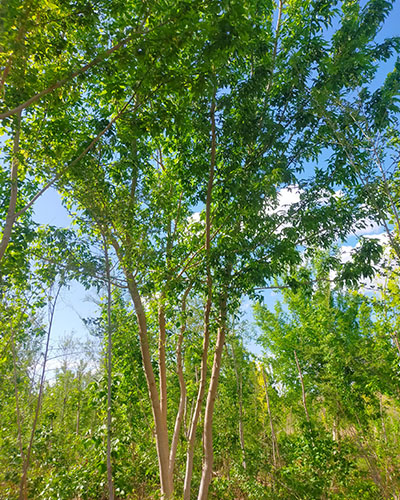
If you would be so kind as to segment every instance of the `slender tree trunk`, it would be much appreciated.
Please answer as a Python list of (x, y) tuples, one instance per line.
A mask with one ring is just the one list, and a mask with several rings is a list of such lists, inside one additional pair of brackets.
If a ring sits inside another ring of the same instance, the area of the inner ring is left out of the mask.
[(338, 428), (336, 415), (333, 420), (332, 431), (332, 440), (336, 442), (338, 442), (339, 441), (338, 436)]
[(49, 323), (46, 343), (41, 376), (39, 388), (39, 392), (36, 407), (34, 418), (31, 431), (30, 439), (23, 466), (23, 470), (20, 485), (19, 500), (27, 500), (27, 475), (30, 463), (30, 459), (33, 442), (41, 406), (44, 382), (46, 365), (48, 356), (49, 344), (56, 304), (62, 285), (59, 285), (53, 304), (50, 311)]
[(18, 112), (16, 119), (16, 129), (14, 137), (12, 158), (11, 163), (11, 187), (9, 205), (0, 245), (0, 262), (4, 256), (6, 250), (9, 243), (15, 219), (17, 201), (18, 191), (18, 172), (19, 162), (18, 157), (20, 141), (21, 119), (21, 112)]
[[(163, 500), (169, 500), (173, 494), (173, 477), (170, 473), (169, 446), (169, 441), (166, 414), (166, 373), (160, 373), (160, 390), (161, 394), (159, 394), (151, 359), (146, 314), (134, 275), (123, 263), (124, 260), (118, 243), (115, 238), (111, 238), (111, 242), (123, 267), (124, 272), (127, 280), (128, 288), (135, 310), (137, 318), (140, 344), (143, 365), (150, 399), (155, 427), (155, 435), (160, 477), (161, 495)], [(159, 309), (159, 346), (163, 350), (160, 354), (159, 366), (161, 366), (161, 372), (164, 372), (165, 360), (165, 321), (163, 308)], [(137, 175), (135, 174), (132, 179), (131, 188), (131, 201), (132, 207), (134, 202), (137, 183)], [(129, 235), (127, 235), (128, 244), (130, 240)]]
[[(158, 311), (159, 333), (158, 353), (159, 355), (159, 383), (160, 405), (160, 410), (163, 426), (168, 433), (167, 416), (167, 379), (166, 356), (166, 330), (164, 302), (164, 294), (161, 294), (160, 303)], [(176, 448), (171, 447), (168, 459), (168, 469), (167, 473), (168, 477), (168, 483), (171, 488), (171, 495), (173, 490), (173, 471)], [(178, 435), (173, 434), (177, 445)], [(179, 406), (177, 418), (180, 414), (180, 408)], [(179, 433), (179, 427), (175, 430)], [(172, 444), (176, 445), (173, 441)]]
[(211, 231), (211, 211), (216, 155), (216, 149), (215, 100), (216, 92), (214, 91), (210, 112), (211, 126), (211, 157), (206, 199), (205, 244), (207, 283), (207, 296), (204, 315), (204, 332), (200, 380), (194, 413), (191, 422), (189, 434), (184, 485), (184, 500), (190, 500), (190, 492), (193, 469), (194, 451), (197, 426), (204, 397), (207, 373), (207, 362), (210, 330), (209, 325), (212, 301), (212, 279), (210, 265)]
[(108, 249), (108, 243), (103, 235), (104, 243), (104, 251), (106, 271), (107, 289), (107, 360), (106, 364), (107, 368), (107, 479), (109, 500), (114, 500), (114, 492), (113, 475), (111, 454), (112, 422), (112, 343), (112, 332), (111, 309), (111, 300), (112, 302), (111, 287), (110, 264)]
[[(187, 402), (186, 400), (185, 415), (185, 436), (187, 440), (189, 440), (190, 430), (190, 426), (193, 419), (194, 412), (195, 406), (195, 401), (194, 398), (191, 402), (190, 408), (189, 415), (187, 415)], [(195, 381), (196, 385), (198, 384), (197, 367), (195, 367)]]
[(204, 332), (202, 358), (200, 372), (200, 379), (194, 412), (191, 420), (189, 432), (187, 453), (186, 462), (186, 467), (184, 485), (184, 500), (190, 500), (190, 493), (193, 468), (194, 452), (197, 426), (204, 397), (206, 383), (207, 369), (207, 362), (209, 342), (209, 325), (211, 306), (211, 291), (209, 291), (209, 296), (206, 304), (204, 316)]
[(297, 354), (295, 349), (294, 351), (294, 355), (301, 384), (302, 392), (302, 400), (305, 413), (307, 422), (310, 422), (310, 419), (306, 402), (306, 396), (304, 383), (302, 373), (298, 359)]
[(175, 465), (175, 461), (180, 431), (181, 428), (185, 410), (187, 397), (186, 398), (187, 392), (183, 373), (182, 350), (182, 345), (184, 336), (186, 329), (186, 300), (191, 288), (191, 284), (186, 290), (183, 297), (181, 306), (182, 318), (182, 323), (176, 351), (177, 363), (177, 374), (179, 382), (180, 392), (180, 398), (178, 410), (175, 421), (174, 431), (171, 445), (169, 461), (169, 474), (173, 479), (173, 470)]
[(148, 339), (147, 322), (145, 311), (137, 287), (133, 274), (125, 269), (128, 284), (128, 288), (134, 305), (138, 323), (141, 351), (143, 363), (152, 409), (155, 426), (157, 451), (158, 457), (162, 498), (166, 500), (172, 498), (173, 488), (173, 484), (169, 472), (169, 444), (167, 428), (162, 414), (159, 396), (155, 377), (151, 361), (150, 351)]
[(226, 330), (227, 300), (226, 295), (222, 299), (220, 309), (220, 324), (218, 329), (217, 340), (215, 351), (209, 388), (207, 398), (204, 421), (203, 437), (204, 457), (201, 481), (199, 489), (198, 500), (207, 500), (209, 487), (211, 482), (213, 462), (213, 435), (212, 431), (213, 417), (214, 410), (219, 378), (223, 348), (225, 342)]
[(280, 460), (280, 456), (278, 444), (273, 422), (269, 396), (268, 391), (268, 385), (266, 376), (264, 366), (262, 366), (262, 372), (264, 384), (266, 399), (267, 405), (267, 409), (269, 418), (271, 433), (272, 444), (273, 458), (274, 465), (275, 467), (279, 466)]
[(165, 312), (163, 301), (164, 301), (164, 294), (162, 294), (160, 300), (160, 304), (158, 310), (159, 336), (158, 348), (159, 360), (159, 383), (160, 405), (160, 409), (163, 420), (163, 425), (167, 428), (167, 380), (166, 357), (166, 335)]

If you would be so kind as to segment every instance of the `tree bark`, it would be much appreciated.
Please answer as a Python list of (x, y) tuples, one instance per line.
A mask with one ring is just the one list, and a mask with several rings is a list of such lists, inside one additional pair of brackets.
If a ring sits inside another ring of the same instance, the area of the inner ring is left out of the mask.
[(136, 282), (132, 273), (125, 269), (128, 284), (128, 288), (134, 305), (138, 323), (141, 351), (143, 363), (151, 404), (155, 426), (157, 451), (158, 457), (162, 498), (166, 500), (172, 498), (173, 488), (173, 483), (169, 473), (169, 444), (167, 428), (162, 414), (159, 396), (155, 377), (151, 361), (150, 350), (148, 340), (147, 321), (145, 312), (137, 286)]
[(190, 493), (193, 468), (194, 451), (197, 426), (204, 397), (207, 372), (207, 362), (209, 342), (209, 334), (210, 336), (209, 326), (211, 306), (211, 290), (209, 290), (209, 295), (206, 303), (204, 315), (204, 332), (202, 358), (200, 372), (200, 379), (196, 403), (190, 426), (188, 441), (184, 487), (184, 500), (190, 500)]
[(399, 356), (400, 358), (400, 344), (398, 339), (397, 332), (394, 332), (392, 335), (392, 337), (395, 343)]
[(12, 229), (16, 219), (16, 210), (18, 191), (18, 172), (19, 162), (18, 157), (20, 141), (21, 117), (21, 113), (18, 112), (16, 129), (14, 137), (11, 165), (11, 188), (9, 205), (2, 237), (0, 243), (0, 262), (3, 258), (11, 237)]
[(160, 302), (158, 310), (159, 336), (158, 348), (159, 360), (159, 382), (160, 404), (160, 409), (163, 420), (163, 425), (167, 426), (167, 381), (166, 358), (166, 329), (165, 320), (164, 297), (163, 293), (160, 298)]
[[(160, 389), (160, 393), (158, 392), (156, 380), (151, 360), (146, 313), (144, 309), (142, 301), (137, 285), (134, 274), (124, 264), (124, 259), (121, 253), (120, 247), (116, 239), (111, 236), (111, 241), (126, 276), (128, 288), (135, 310), (137, 319), (142, 360), (151, 404), (155, 429), (155, 434), (160, 478), (161, 494), (162, 500), (169, 500), (173, 494), (173, 476), (170, 472), (170, 462), (169, 441), (166, 414), (167, 395), (166, 388), (165, 342), (166, 340), (164, 308), (161, 300), (158, 317), (159, 325), (159, 347)], [(130, 194), (130, 198), (131, 208), (133, 206), (136, 194), (137, 180), (137, 173), (134, 173), (132, 180)], [(130, 242), (130, 235), (126, 234), (128, 245)]]
[(182, 345), (184, 336), (186, 329), (186, 300), (191, 288), (191, 284), (186, 290), (183, 297), (181, 307), (182, 319), (182, 323), (176, 351), (177, 363), (177, 374), (179, 382), (180, 392), (180, 398), (178, 410), (176, 417), (170, 452), (169, 463), (169, 473), (171, 477), (173, 477), (173, 473), (180, 431), (184, 415), (186, 405), (187, 393), (183, 372), (182, 351)]
[(211, 211), (216, 155), (216, 136), (215, 113), (216, 105), (215, 100), (216, 92), (214, 91), (210, 112), (211, 126), (211, 157), (206, 199), (205, 244), (207, 283), (207, 296), (204, 315), (204, 331), (200, 381), (196, 400), (196, 404), (190, 427), (187, 452), (186, 467), (184, 485), (184, 500), (190, 500), (190, 493), (193, 468), (194, 450), (197, 426), (204, 397), (207, 373), (207, 362), (210, 330), (209, 325), (212, 301), (212, 279), (210, 265), (211, 231)]
[(212, 428), (215, 403), (217, 393), (223, 348), (225, 342), (226, 330), (227, 302), (226, 293), (221, 302), (220, 309), (220, 324), (218, 329), (217, 340), (215, 351), (209, 388), (207, 398), (204, 421), (203, 436), (204, 457), (201, 481), (199, 489), (198, 500), (207, 500), (209, 487), (211, 482), (213, 462), (213, 435)]

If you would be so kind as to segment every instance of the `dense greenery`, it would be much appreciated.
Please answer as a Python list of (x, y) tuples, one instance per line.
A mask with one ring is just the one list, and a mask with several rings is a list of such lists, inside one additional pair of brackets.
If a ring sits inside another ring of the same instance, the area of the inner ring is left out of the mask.
[[(0, 499), (225, 499), (400, 499), (399, 286), (399, 150), (400, 38), (381, 38), (395, 0), (280, 0), (143, 2), (112, 0), (11, 0), (0, 5), (1, 220), (0, 259)], [(97, 295), (98, 315), (83, 320), (90, 340), (66, 338), (55, 350), (53, 325), (60, 294), (78, 282)], [(37, 224), (34, 212), (35, 202), (55, 188), (73, 222), (69, 228)], [(242, 319), (241, 306), (249, 297), (254, 303), (255, 326)], [(266, 289), (280, 290), (276, 307), (261, 304)], [(358, 238), (349, 259), (344, 253), (347, 238)], [(384, 231), (379, 237), (367, 237), (370, 224)], [(390, 72), (382, 77), (382, 63), (390, 64)], [(49, 376), (49, 362), (55, 363), (55, 376)], [(79, 364), (70, 360), (79, 353)]]

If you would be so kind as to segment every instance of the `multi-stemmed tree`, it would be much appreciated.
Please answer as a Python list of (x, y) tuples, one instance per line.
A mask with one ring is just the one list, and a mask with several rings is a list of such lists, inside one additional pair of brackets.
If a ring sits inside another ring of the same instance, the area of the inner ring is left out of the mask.
[[(203, 423), (203, 462), (198, 498), (207, 499), (213, 468), (213, 416), (229, 313), (236, 311), (244, 294), (264, 285), (274, 276), (287, 271), (300, 262), (300, 245), (311, 248), (347, 234), (357, 216), (357, 203), (347, 204), (331, 190), (322, 197), (313, 187), (303, 189), (300, 205), (285, 214), (277, 209), (280, 188), (298, 184), (305, 166), (318, 160), (332, 132), (325, 118), (334, 103), (366, 83), (377, 68), (369, 60), (386, 59), (392, 43), (375, 44), (375, 37), (390, 9), (391, 2), (373, 0), (361, 9), (357, 3), (344, 1), (339, 8), (319, 2), (229, 2), (210, 2), (193, 5), (183, 1), (171, 5), (109, 2), (78, 6), (48, 3), (21, 8), (13, 5), (4, 17), (9, 39), (3, 65), (4, 109), (0, 114), (11, 140), (9, 147), (11, 178), (0, 256), (4, 270), (12, 269), (13, 248), (28, 230), (15, 223), (28, 213), (37, 197), (51, 185), (56, 185), (84, 233), (107, 249), (107, 280), (110, 286), (108, 333), (112, 340), (110, 263), (117, 263), (123, 276), (115, 283), (126, 288), (136, 315), (140, 349), (153, 418), (162, 497), (173, 497), (177, 452), (188, 396), (184, 359), (191, 343), (187, 330), (187, 302), (195, 298), (204, 302), (203, 332), (193, 410), (187, 434), (187, 452), (183, 496), (190, 499), (196, 445), (199, 440), (199, 421)], [(171, 401), (172, 370), (176, 370), (180, 397)], [(43, 39), (54, 40), (46, 51)], [(111, 468), (109, 463), (109, 484), (112, 492)]]

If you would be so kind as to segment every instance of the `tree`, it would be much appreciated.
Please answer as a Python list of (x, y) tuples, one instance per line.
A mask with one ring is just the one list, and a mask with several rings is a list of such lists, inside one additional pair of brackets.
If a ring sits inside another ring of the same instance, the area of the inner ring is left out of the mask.
[[(25, 13), (27, 26), (20, 35), (29, 43), (20, 48), (18, 36), (11, 37), (9, 54), (4, 60), (5, 111), (0, 115), (15, 140), (11, 157), (12, 178), (3, 245), (8, 261), (16, 218), (27, 217), (34, 201), (49, 185), (56, 185), (84, 235), (95, 245), (101, 240), (119, 266), (114, 282), (127, 290), (138, 322), (130, 335), (138, 334), (142, 360), (152, 412), (162, 497), (172, 498), (188, 383), (195, 385), (193, 411), (187, 444), (187, 461), (183, 497), (190, 498), (199, 420), (203, 412), (203, 464), (198, 499), (207, 499), (213, 470), (213, 418), (229, 315), (236, 312), (243, 295), (267, 284), (275, 276), (290, 273), (301, 261), (299, 244), (311, 251), (319, 245), (326, 246), (350, 230), (361, 209), (357, 203), (340, 203), (329, 183), (329, 202), (320, 199), (318, 175), (311, 187), (304, 186), (299, 204), (283, 215), (278, 208), (281, 187), (300, 184), (304, 165), (319, 160), (331, 133), (324, 118), (338, 98), (351, 98), (356, 88), (366, 83), (377, 68), (369, 60), (384, 60), (393, 42), (376, 46), (375, 37), (390, 10), (391, 1), (371, 0), (362, 9), (357, 2), (343, 1), (341, 9), (318, 2), (244, 2), (190, 4), (184, 1), (170, 5), (123, 4), (115, 0), (86, 6), (89, 16), (62, 17), (70, 12), (68, 4), (49, 4)], [(184, 361), (190, 338), (187, 328), (186, 302), (196, 299), (204, 302), (203, 333), (198, 381), (185, 379)], [(55, 43), (37, 64), (26, 65), (43, 44), (43, 36), (63, 38), (65, 51)], [(307, 362), (297, 349), (291, 352), (298, 365), (296, 376), (306, 379), (302, 364)], [(16, 92), (23, 70), (27, 81), (20, 101)], [(47, 24), (42, 32), (34, 22), (41, 12)], [(6, 20), (12, 26), (20, 14), (17, 8)], [(67, 269), (73, 273), (83, 268), (73, 260)], [(17, 170), (27, 176), (17, 187)], [(92, 258), (91, 274), (100, 274)], [(338, 27), (332, 37), (329, 33), (336, 20)], [(170, 374), (173, 366), (177, 373), (174, 383)], [(108, 409), (112, 396), (110, 379)], [(304, 403), (308, 382), (304, 380)], [(55, 231), (53, 237), (68, 237)], [(66, 58), (69, 71), (62, 69)]]

